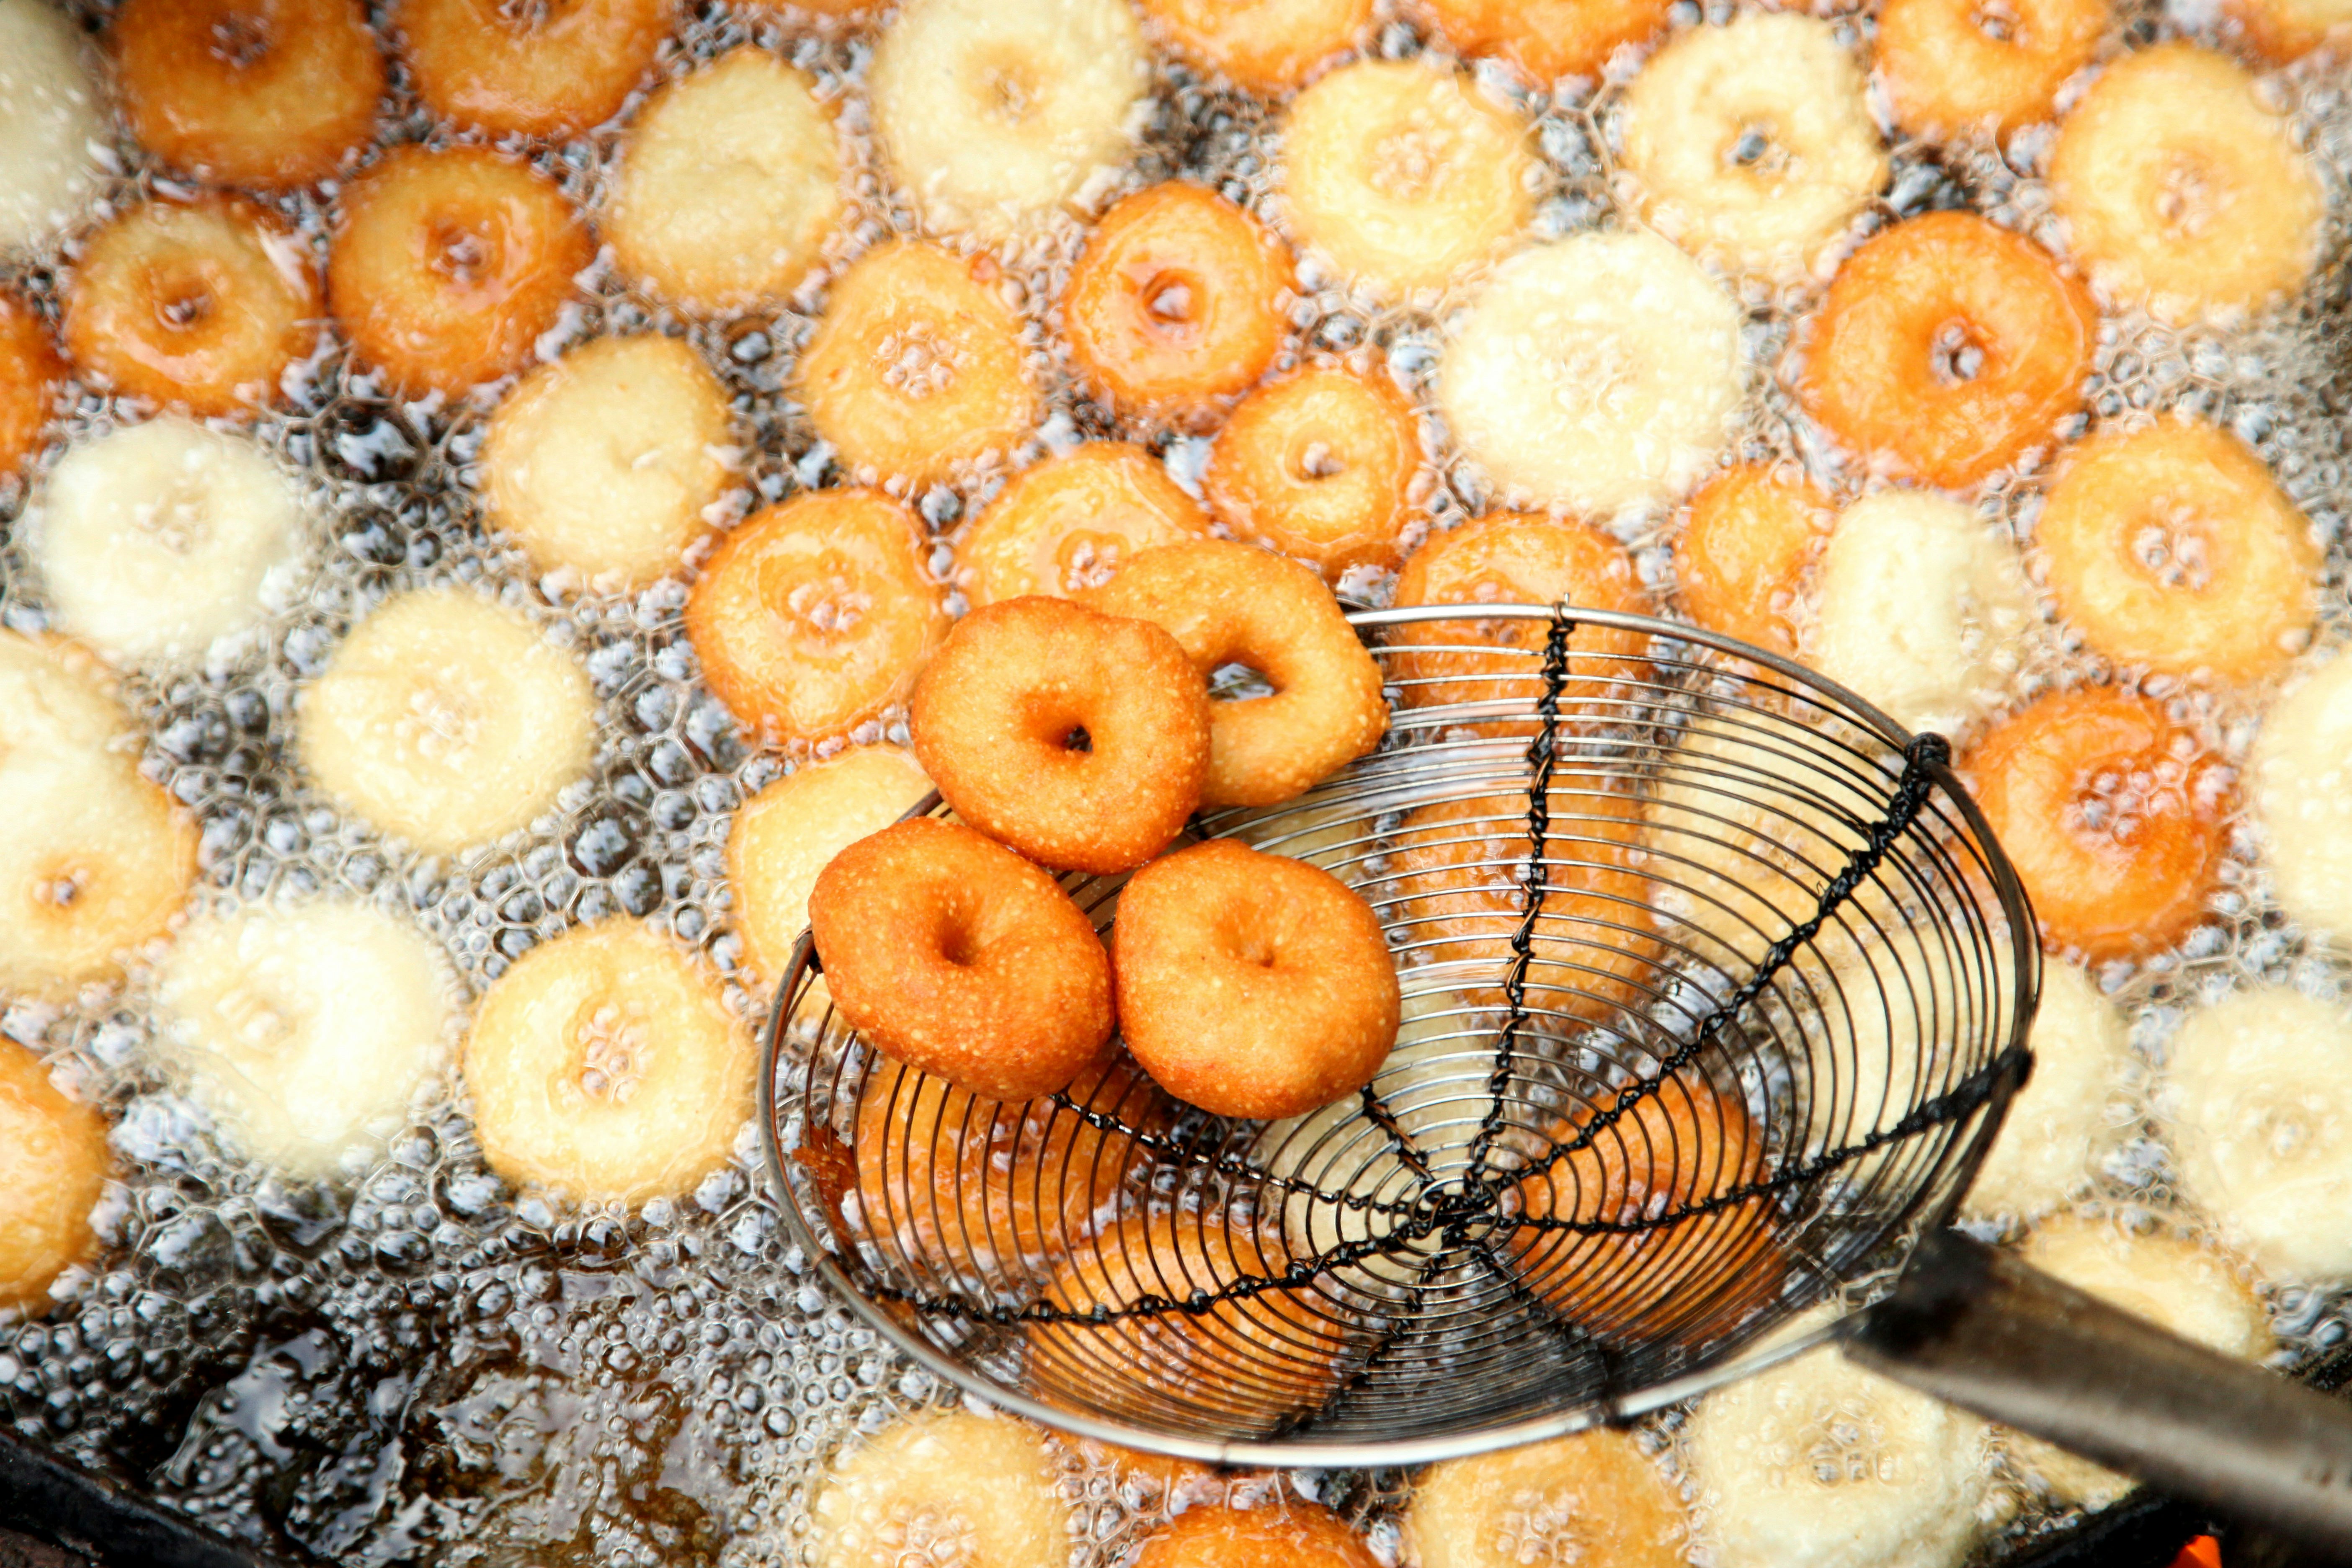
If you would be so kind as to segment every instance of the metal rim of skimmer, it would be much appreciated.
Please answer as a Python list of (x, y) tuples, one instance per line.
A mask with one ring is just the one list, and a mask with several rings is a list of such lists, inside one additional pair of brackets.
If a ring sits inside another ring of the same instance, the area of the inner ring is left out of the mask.
[[(1790, 1322), (1817, 1301), (1856, 1308), (1890, 1284), (1920, 1229), (1948, 1219), (2020, 1084), (2039, 979), (2038, 939), (2021, 887), (1935, 735), (1912, 736), (1855, 694), (1783, 658), (1692, 626), (1601, 610), (1494, 604), (1352, 613), (1397, 697), (1382, 748), (1283, 807), (1206, 814), (1195, 826), (1326, 866), (1381, 912), (1409, 1000), (1398, 1049), (1360, 1099), (1267, 1128), (1191, 1113), (1132, 1071), (982, 1121), (967, 1096), (952, 1138), (940, 1085), (881, 1059), (832, 1015), (806, 932), (779, 984), (761, 1041), (759, 1129), (779, 1207), (806, 1266), (899, 1352), (971, 1396), (1083, 1436), (1211, 1462), (1360, 1467), (1424, 1462), (1551, 1436), (1660, 1408), (1810, 1348), (1835, 1331), (1835, 1310)], [(959, 1163), (989, 1154), (1034, 1163), (1025, 1221), (1004, 1188), (971, 1208)], [(1264, 1407), (1206, 1407), (1176, 1373), (1202, 1368), (1273, 1377)], [(1102, 926), (1119, 879), (1061, 879)], [(1104, 1249), (1114, 1210), (1170, 1252)], [(880, 1093), (880, 1166), (860, 1163), (856, 1121)], [(1511, 621), (1540, 622), (1540, 648), (1494, 644)], [(1474, 641), (1430, 641), (1435, 622), (1486, 626)], [(1184, 1294), (1139, 1263), (1213, 1278)], [(1578, 633), (1614, 636), (1621, 652), (1573, 646)], [(931, 1142), (899, 1143), (927, 1115)]]

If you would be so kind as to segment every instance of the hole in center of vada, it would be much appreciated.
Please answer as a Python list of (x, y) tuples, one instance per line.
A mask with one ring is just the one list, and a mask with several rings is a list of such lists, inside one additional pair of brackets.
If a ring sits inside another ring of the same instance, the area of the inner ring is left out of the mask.
[(406, 750), (431, 762), (452, 764), (461, 762), (478, 740), (483, 717), (479, 707), (466, 692), (435, 681), (423, 681), (411, 687), (404, 713), (395, 724), (395, 737)]
[(2175, 237), (2192, 239), (2201, 237), (2211, 228), (2218, 215), (2217, 188), (2204, 160), (2190, 153), (2178, 152), (2166, 162), (2159, 178), (2154, 202), (2155, 214), (2164, 230)]
[(1588, 1552), (1614, 1551), (1614, 1536), (1596, 1534), (1595, 1522), (1588, 1514), (1581, 1496), (1554, 1498), (1532, 1491), (1514, 1500), (1518, 1504), (1503, 1511), (1496, 1541), (1507, 1554), (1505, 1561), (1526, 1563), (1543, 1562), (1572, 1563), (1585, 1561)]
[(217, 304), (215, 293), (208, 281), (199, 277), (178, 277), (158, 281), (151, 294), (157, 321), (169, 331), (184, 332), (198, 329), (214, 316)]
[(1779, 127), (1770, 121), (1750, 121), (1742, 123), (1737, 135), (1726, 150), (1725, 161), (1727, 165), (1754, 174), (1770, 177), (1786, 174), (1792, 157), (1778, 135)]
[(596, 1005), (575, 1023), (574, 1035), (579, 1052), (575, 1081), (580, 1091), (590, 1100), (622, 1106), (634, 1098), (643, 1081), (650, 1052), (650, 1036), (643, 1018), (610, 1002)]
[(779, 595), (786, 617), (828, 638), (852, 635), (874, 606), (874, 595), (846, 575), (826, 572), (795, 581)]
[(1265, 673), (1245, 663), (1231, 662), (1217, 667), (1212, 673), (1208, 684), (1209, 695), (1213, 701), (1224, 702), (1246, 701), (1278, 695), (1279, 688)]
[(36, 880), (32, 890), (37, 903), (58, 913), (68, 912), (84, 895), (89, 883), (87, 875), (79, 867), (61, 866), (52, 869), (49, 874)]
[(1371, 185), (1383, 195), (1405, 201), (1424, 200), (1435, 194), (1450, 174), (1454, 160), (1451, 138), (1436, 128), (1411, 127), (1381, 139), (1371, 148)]
[(234, 70), (247, 69), (268, 55), (276, 40), (267, 16), (254, 12), (235, 11), (213, 23), (209, 53)]
[(1619, 391), (1639, 385), (1641, 374), (1621, 335), (1612, 329), (1580, 326), (1566, 331), (1548, 344), (1538, 346), (1538, 368), (1549, 382), (1553, 405), (1568, 417), (1580, 420), (1615, 404)]
[(2130, 539), (2133, 557), (2147, 575), (2167, 588), (2200, 593), (2210, 585), (2212, 574), (2212, 536), (2200, 515), (2176, 502), (2161, 502), (2151, 508)]
[(983, 945), (981, 936), (969, 918), (960, 910), (944, 911), (937, 933), (936, 949), (939, 959), (953, 968), (968, 968), (979, 962)]
[(152, 502), (142, 502), (132, 510), (132, 524), (166, 552), (184, 556), (209, 542), (211, 530), (204, 497), (192, 479)]
[(1013, 727), (1017, 736), (1038, 750), (1037, 763), (1049, 766), (1059, 761), (1080, 761), (1096, 751), (1096, 740), (1087, 724), (1085, 710), (1089, 706), (1081, 693), (1048, 686), (1024, 695)]
[(278, 1056), (295, 1034), (295, 1023), (276, 999), (248, 985), (233, 988), (222, 1000), (217, 1010), (231, 1034), (248, 1053), (267, 1057)]
[(982, 63), (980, 69), (981, 100), (985, 111), (1000, 121), (1019, 124), (1035, 113), (1042, 102), (1044, 84), (1029, 60), (1009, 53)]
[(1131, 542), (1122, 534), (1079, 531), (1066, 536), (1054, 551), (1054, 575), (1058, 575), (1065, 593), (1071, 595), (1108, 583), (1126, 559)]
[(2104, 759), (2077, 776), (2072, 797), (2062, 813), (2064, 825), (2076, 837), (2129, 847), (2141, 837), (2151, 813), (2165, 809), (2165, 797), (2172, 793), (2155, 773), (2140, 764), (2141, 759), (2119, 757)]
[(1253, 922), (1237, 920), (1227, 922), (1223, 933), (1223, 947), (1228, 956), (1241, 963), (1269, 971), (1276, 968), (1279, 955), (1275, 946)]
[(874, 353), (885, 385), (905, 398), (919, 401), (948, 392), (956, 382), (961, 359), (954, 339), (929, 322), (918, 320), (883, 336)]
[(495, 236), (488, 226), (454, 221), (443, 221), (433, 226), (426, 237), (426, 263), (430, 270), (461, 289), (480, 285), (495, 268), (499, 248)]
[(1956, 319), (1938, 327), (1930, 346), (1932, 374), (1941, 384), (1955, 385), (1969, 384), (1985, 373), (1987, 355), (1985, 346), (1969, 323)]
[(1817, 1485), (1831, 1489), (1846, 1483), (1884, 1484), (1884, 1478), (1908, 1463), (1898, 1456), (1882, 1456), (1875, 1424), (1859, 1418), (1844, 1408), (1834, 1408), (1819, 1414), (1794, 1436), (1793, 1452), (1802, 1458), (1785, 1470), (1807, 1469)]
[(929, 1507), (900, 1504), (876, 1532), (877, 1542), (890, 1549), (887, 1561), (910, 1565), (957, 1565), (984, 1561), (979, 1530), (957, 1511)]
[(1197, 320), (1197, 305), (1201, 292), (1199, 280), (1190, 273), (1170, 269), (1152, 276), (1139, 292), (1150, 324), (1163, 331), (1191, 327)]
[(1288, 465), (1292, 477), (1304, 482), (1316, 482), (1339, 477), (1348, 472), (1348, 465), (1340, 454), (1330, 443), (1321, 440), (1308, 440), (1294, 450)]
[(2271, 1103), (2255, 1109), (2249, 1118), (2256, 1136), (2254, 1142), (2278, 1163), (2294, 1163), (2315, 1140), (2303, 1107), (2294, 1104)]
[(1983, 37), (1996, 44), (2021, 44), (2022, 29), (2021, 20), (2014, 8), (2003, 0), (1980, 0), (1970, 10), (1969, 21)]

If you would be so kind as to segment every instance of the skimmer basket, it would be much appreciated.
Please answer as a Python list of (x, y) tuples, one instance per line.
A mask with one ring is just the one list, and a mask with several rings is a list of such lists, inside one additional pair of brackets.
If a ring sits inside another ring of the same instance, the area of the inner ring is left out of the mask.
[[(1785, 660), (1685, 626), (1602, 611), (1493, 605), (1369, 611), (1351, 617), (1383, 667), (1394, 717), (1381, 749), (1280, 808), (1203, 813), (1193, 829), (1314, 862), (1355, 887), (1385, 924), (1406, 999), (1398, 1047), (1361, 1094), (1281, 1123), (1236, 1123), (1174, 1102), (1123, 1058), (1051, 1099), (1013, 1106), (976, 1100), (878, 1057), (835, 1014), (805, 935), (778, 990), (761, 1080), (762, 1129), (787, 1222), (808, 1266), (916, 1361), (990, 1402), (1094, 1436), (1198, 1458), (1322, 1464), (1411, 1463), (1545, 1436), (1655, 1408), (1813, 1341), (1769, 1331), (1821, 1300), (1866, 1300), (1961, 1194), (2025, 1069), (2038, 945), (2021, 889), (1933, 735), (1911, 736), (1855, 696)], [(1120, 879), (1066, 876), (1063, 884), (1106, 931), (1116, 919)]]

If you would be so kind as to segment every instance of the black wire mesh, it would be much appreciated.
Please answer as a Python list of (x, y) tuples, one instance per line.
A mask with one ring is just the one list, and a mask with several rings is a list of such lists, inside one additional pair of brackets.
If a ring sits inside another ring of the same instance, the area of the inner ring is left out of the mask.
[[(1702, 1386), (1769, 1328), (1858, 1278), (1898, 1265), (1918, 1225), (1940, 1221), (1963, 1188), (2026, 1064), (2022, 1043), (2038, 975), (2032, 921), (2010, 868), (1950, 774), (1938, 736), (1910, 737), (1848, 693), (1755, 649), (1638, 616), (1512, 605), (1357, 615), (1384, 667), (1395, 717), (1381, 750), (1282, 808), (1205, 815), (1194, 828), (1317, 863), (1352, 885), (1382, 918), (1406, 995), (1398, 1047), (1360, 1096), (1270, 1125), (1223, 1121), (1171, 1100), (1124, 1056), (1056, 1096), (1018, 1106), (981, 1100), (874, 1055), (833, 1012), (806, 939), (778, 994), (761, 1090), (770, 1157), (795, 1236), (821, 1272), (919, 1361), (989, 1399), (1100, 1436), (1193, 1455), (1328, 1462), (1436, 1457), (1624, 1415)], [(1118, 879), (1064, 879), (1103, 929), (1116, 918)]]

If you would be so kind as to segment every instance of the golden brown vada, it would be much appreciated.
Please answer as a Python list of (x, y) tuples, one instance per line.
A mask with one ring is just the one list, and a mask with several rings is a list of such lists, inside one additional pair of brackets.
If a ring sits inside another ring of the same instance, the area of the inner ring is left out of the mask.
[(1371, 1079), (1395, 1042), (1401, 1014), (1400, 987), (1379, 919), (1358, 894), (1329, 874), (1301, 860), (1263, 853), (1229, 839), (1212, 839), (1155, 859), (1135, 874), (1120, 894), (1113, 955), (1120, 1028), (1130, 1052), (1156, 1082), (1181, 1100), (1220, 1115), (1265, 1120), (1304, 1114), (1359, 1089)]
[(1148, 622), (1103, 614), (1066, 600), (1032, 596), (999, 601), (965, 616), (919, 681), (911, 703), (912, 739), (919, 761), (960, 817), (1044, 865), (1106, 875), (1139, 866), (1175, 838), (1198, 805), (1211, 755), (1211, 712), (1204, 679), (1175, 637)]
[(1109, 584), (1080, 595), (1080, 602), (1108, 614), (1149, 621), (1173, 634), (1204, 678), (1236, 663), (1258, 673), (1274, 688), (1272, 694), (1212, 701), (1211, 761), (1200, 796), (1203, 806), (1270, 805), (1294, 797), (1379, 744), (1388, 722), (1381, 672), (1322, 582), (1301, 564), (1249, 546), (1204, 540), (1149, 549), (1134, 558)]
[(821, 872), (808, 901), (811, 929), (835, 1005), (882, 1054), (984, 1099), (1019, 1101), (1062, 1089), (1100, 1060), (1114, 1026), (1110, 963), (1090, 921), (1047, 873), (967, 826), (916, 816), (852, 844)]

